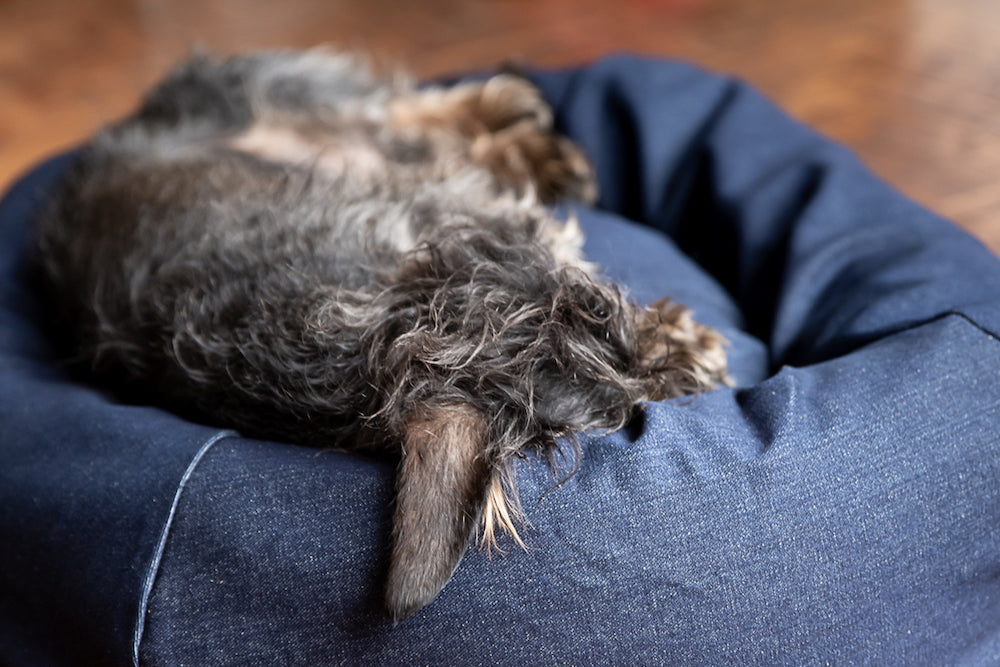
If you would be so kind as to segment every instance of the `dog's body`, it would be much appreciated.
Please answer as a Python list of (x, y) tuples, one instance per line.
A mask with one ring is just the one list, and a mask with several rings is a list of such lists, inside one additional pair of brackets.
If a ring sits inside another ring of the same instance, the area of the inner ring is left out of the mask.
[(516, 535), (517, 499), (509, 479), (510, 460), (531, 446), (552, 452), (557, 438), (593, 428), (619, 428), (642, 402), (693, 393), (727, 380), (721, 336), (691, 321), (685, 308), (664, 301), (651, 308), (637, 307), (600, 279), (581, 257), (578, 227), (556, 220), (541, 204), (564, 197), (593, 198), (591, 169), (577, 148), (551, 131), (551, 114), (530, 84), (508, 75), (449, 88), (415, 89), (409, 82), (376, 80), (350, 57), (311, 52), (191, 60), (154, 89), (134, 115), (94, 137), (41, 221), (40, 248), (52, 294), (85, 363), (102, 378), (161, 404), (257, 436), (360, 451), (402, 451), (387, 594), (388, 610), (398, 619), (428, 603), (447, 582), (479, 521), (489, 542), (498, 526)]

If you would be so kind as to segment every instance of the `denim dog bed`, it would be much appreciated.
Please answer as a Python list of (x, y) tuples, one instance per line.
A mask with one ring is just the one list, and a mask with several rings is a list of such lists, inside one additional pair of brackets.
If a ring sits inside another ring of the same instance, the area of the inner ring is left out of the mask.
[(250, 439), (108, 395), (69, 376), (57, 360), (30, 270), (32, 217), (73, 155), (51, 159), (18, 182), (0, 204), (0, 661), (4, 664), (622, 664), (998, 663), (1000, 650), (1000, 261), (964, 232), (913, 204), (871, 175), (850, 153), (795, 123), (745, 85), (680, 63), (618, 56), (583, 68), (531, 75), (553, 105), (560, 127), (583, 146), (596, 165), (602, 197), (594, 210), (575, 210), (588, 237), (585, 252), (642, 303), (670, 295), (727, 335), (735, 388), (652, 405), (627, 428), (610, 436), (584, 435), (582, 465), (570, 478), (532, 457), (518, 463), (518, 484), (529, 522), (526, 551), (507, 541), (502, 555), (470, 548), (449, 585), (431, 605), (394, 626), (381, 612), (394, 476), (392, 463)]

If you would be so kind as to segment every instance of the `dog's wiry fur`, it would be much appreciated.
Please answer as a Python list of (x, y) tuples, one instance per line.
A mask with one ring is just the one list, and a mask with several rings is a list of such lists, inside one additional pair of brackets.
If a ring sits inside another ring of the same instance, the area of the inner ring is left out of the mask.
[(551, 130), (552, 115), (531, 85), (509, 74), (447, 88), (418, 89), (405, 80), (375, 78), (352, 57), (312, 52), (261, 54), (222, 59), (195, 56), (150, 92), (136, 113), (93, 138), (40, 222), (41, 257), (56, 305), (89, 369), (106, 381), (165, 406), (258, 436), (359, 451), (401, 451), (387, 598), (389, 613), (401, 618), (432, 600), (452, 574), (479, 523), (489, 544), (501, 527), (515, 536), (519, 506), (510, 476), (510, 461), (530, 447), (553, 453), (556, 439), (589, 429), (622, 427), (642, 402), (695, 393), (727, 380), (721, 337), (666, 300), (646, 309), (633, 304), (581, 259), (579, 228), (556, 220), (541, 204), (565, 197), (594, 198), (593, 175), (578, 148)]

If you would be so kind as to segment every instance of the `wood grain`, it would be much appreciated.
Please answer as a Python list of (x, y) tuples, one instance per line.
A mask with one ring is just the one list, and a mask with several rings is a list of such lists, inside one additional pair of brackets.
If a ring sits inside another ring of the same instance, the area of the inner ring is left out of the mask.
[(43, 156), (76, 143), (104, 121), (129, 110), (141, 90), (157, 78), (169, 64), (197, 46), (220, 53), (264, 47), (301, 47), (324, 43), (367, 50), (383, 63), (402, 62), (421, 76), (488, 67), (512, 59), (548, 66), (572, 64), (623, 51), (679, 57), (750, 80), (799, 118), (852, 147), (882, 176), (917, 200), (961, 224), (1000, 253), (1000, 23), (1000, 3), (995, 0), (607, 0), (282, 0), (0, 0), (0, 184), (4, 185)]

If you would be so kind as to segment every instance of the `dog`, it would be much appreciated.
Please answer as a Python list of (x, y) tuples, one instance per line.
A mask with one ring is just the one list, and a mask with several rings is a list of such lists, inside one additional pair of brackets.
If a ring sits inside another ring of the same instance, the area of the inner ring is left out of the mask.
[(688, 309), (665, 299), (649, 307), (639, 307), (581, 256), (582, 232), (573, 218), (558, 220), (545, 204), (568, 199), (593, 203), (597, 192), (592, 169), (579, 147), (553, 129), (553, 115), (536, 88), (521, 76), (501, 73), (482, 81), (423, 87), (400, 75), (377, 75), (357, 56), (313, 50), (218, 57), (195, 55), (172, 70), (128, 117), (99, 131), (82, 150), (39, 221), (39, 257), (53, 310), (74, 346), (73, 359), (94, 379), (131, 396), (251, 436), (399, 458), (385, 606), (396, 621), (429, 603), (447, 583), (475, 533), (489, 547), (504, 530), (518, 543), (522, 513), (511, 475), (512, 461), (531, 448), (554, 455), (558, 440), (592, 429), (618, 430), (647, 402), (696, 393), (728, 382), (723, 336), (693, 320)]

